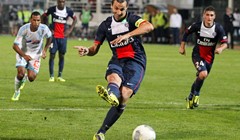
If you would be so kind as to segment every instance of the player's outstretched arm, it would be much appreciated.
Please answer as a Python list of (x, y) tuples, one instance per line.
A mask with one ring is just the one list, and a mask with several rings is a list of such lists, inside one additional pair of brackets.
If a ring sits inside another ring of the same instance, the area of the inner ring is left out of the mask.
[(93, 46), (88, 48), (89, 47), (81, 46), (74, 46), (75, 49), (77, 49), (80, 56), (84, 56), (88, 55), (89, 56), (93, 56), (98, 53), (99, 47), (100, 49), (100, 44), (94, 43)]
[(74, 46), (74, 48), (78, 50), (78, 52), (81, 57), (87, 55), (89, 52), (89, 48), (82, 46)]

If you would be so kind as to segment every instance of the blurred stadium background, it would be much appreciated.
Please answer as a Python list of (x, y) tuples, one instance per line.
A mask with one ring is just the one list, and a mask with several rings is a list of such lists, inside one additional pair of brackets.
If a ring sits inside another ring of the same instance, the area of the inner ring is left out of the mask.
[[(159, 10), (165, 13), (168, 17), (172, 12), (172, 8), (174, 7), (178, 8), (179, 12), (183, 18), (183, 28), (187, 26), (194, 21), (199, 19), (204, 8), (209, 5), (213, 5), (217, 11), (217, 17), (216, 21), (223, 23), (223, 15), (225, 12), (225, 7), (229, 7), (233, 9), (236, 8), (240, 8), (240, 3), (236, 0), (129, 0), (129, 12), (133, 12), (141, 16), (143, 13), (145, 7), (150, 6), (152, 10)], [(90, 23), (90, 35), (94, 36), (94, 32), (99, 23), (108, 16), (111, 15), (111, 10), (110, 8), (111, 0), (66, 0), (66, 6), (70, 7), (75, 11), (77, 18), (82, 9), (85, 5), (89, 6), (94, 16), (93, 20)], [(9, 19), (8, 13), (11, 6), (18, 9), (24, 6), (27, 10), (32, 11), (38, 4), (44, 10), (51, 6), (56, 5), (56, 0), (0, 0), (0, 34), (10, 34), (9, 25), (8, 23)], [(75, 32), (72, 33), (72, 37), (76, 37), (78, 29), (81, 25), (81, 21), (78, 21)]]

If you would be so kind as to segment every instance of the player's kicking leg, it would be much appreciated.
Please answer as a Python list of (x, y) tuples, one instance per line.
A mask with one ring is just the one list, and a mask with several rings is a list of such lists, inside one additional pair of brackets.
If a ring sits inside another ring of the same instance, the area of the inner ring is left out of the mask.
[(108, 89), (106, 89), (102, 86), (101, 85), (97, 85), (96, 87), (96, 91), (102, 99), (103, 99), (109, 103), (114, 106), (118, 106), (119, 104), (119, 102), (116, 96), (112, 93), (109, 94), (107, 90)]

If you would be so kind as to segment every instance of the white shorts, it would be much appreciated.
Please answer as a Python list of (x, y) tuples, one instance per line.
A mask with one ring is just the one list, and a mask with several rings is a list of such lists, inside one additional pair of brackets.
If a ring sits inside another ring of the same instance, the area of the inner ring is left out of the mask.
[(26, 68), (27, 69), (34, 71), (36, 74), (39, 72), (40, 67), (41, 57), (38, 57), (38, 59), (33, 59), (28, 62), (22, 57), (20, 57), (17, 53), (16, 58), (16, 67), (17, 67), (21, 66)]

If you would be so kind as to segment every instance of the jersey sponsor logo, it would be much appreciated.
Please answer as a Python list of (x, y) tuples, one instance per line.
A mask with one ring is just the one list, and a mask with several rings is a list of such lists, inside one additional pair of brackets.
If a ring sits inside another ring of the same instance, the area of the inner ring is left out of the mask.
[(111, 44), (111, 48), (116, 48), (124, 46), (128, 46), (127, 45), (132, 43), (133, 41), (134, 43), (134, 38), (131, 37), (129, 38), (128, 39), (116, 44)]
[(27, 40), (26, 43), (37, 44), (41, 43), (40, 42), (40, 40)]
[(32, 40), (32, 42), (30, 43), (35, 44), (39, 44), (40, 42), (40, 40)]
[(53, 18), (53, 22), (61, 23), (65, 24), (67, 21), (62, 17), (58, 17), (58, 20), (57, 18)]
[(204, 38), (203, 40), (205, 41), (201, 41), (200, 39), (197, 40), (197, 44), (204, 46), (215, 46), (216, 44), (216, 42), (211, 42), (210, 39)]

